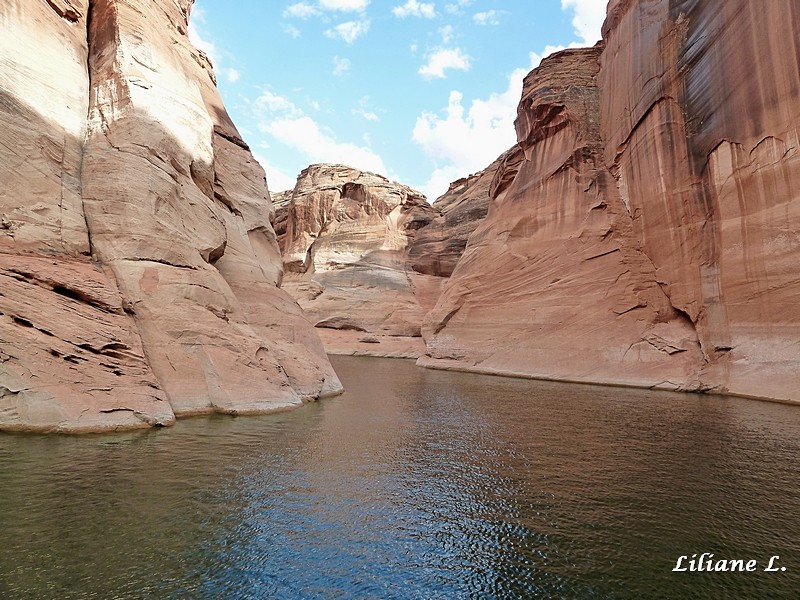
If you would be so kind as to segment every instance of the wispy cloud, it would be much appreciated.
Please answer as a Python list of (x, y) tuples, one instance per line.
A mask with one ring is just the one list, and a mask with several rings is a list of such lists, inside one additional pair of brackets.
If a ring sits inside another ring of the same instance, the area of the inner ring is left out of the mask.
[(266, 89), (253, 104), (253, 107), (260, 131), (274, 140), (301, 153), (306, 160), (306, 164), (323, 162), (344, 163), (359, 169), (388, 174), (385, 164), (382, 158), (368, 147), (348, 142), (339, 142), (333, 132), (322, 126), (287, 98)]
[(287, 6), (283, 13), (284, 18), (294, 17), (296, 18), (307, 19), (313, 16), (317, 16), (321, 14), (321, 12), (317, 7), (306, 2), (299, 2), (288, 6)]
[(353, 115), (359, 116), (370, 122), (378, 122), (381, 118), (373, 111), (368, 109), (367, 106), (370, 100), (370, 96), (363, 96), (359, 101), (357, 108), (353, 108), (351, 111)]
[(584, 45), (592, 45), (601, 38), (601, 28), (606, 15), (606, 4), (605, 0), (561, 0), (561, 6), (563, 11), (573, 11), (573, 16), (572, 23), (575, 33)]
[(371, 0), (320, 0), (319, 5), (322, 9), (346, 12), (363, 12), (369, 5)]
[(351, 45), (355, 40), (368, 32), (370, 27), (370, 20), (361, 20), (359, 21), (350, 21), (339, 24), (332, 28), (325, 30), (325, 36), (334, 39), (339, 38)]
[(449, 3), (445, 5), (445, 11), (451, 14), (456, 14), (460, 13), (462, 9), (473, 4), (474, 0), (458, 0), (457, 2)]
[(436, 16), (435, 5), (434, 3), (419, 2), (416, 0), (407, 0), (405, 4), (396, 6), (392, 9), (392, 12), (396, 17), (403, 18), (410, 16), (432, 19)]
[(284, 25), (282, 30), (291, 37), (295, 39), (300, 37), (301, 33), (299, 29), (292, 25)]
[(500, 17), (506, 14), (509, 14), (508, 11), (491, 9), (487, 11), (475, 13), (473, 16), (473, 21), (479, 25), (500, 25)]
[(351, 67), (351, 61), (346, 58), (342, 58), (338, 56), (334, 56), (333, 61), (334, 67), (332, 73), (335, 76), (340, 76), (345, 74), (350, 71)]
[(418, 72), (424, 79), (445, 78), (447, 70), (457, 70), (468, 71), (471, 67), (471, 57), (458, 47), (454, 48), (436, 48), (427, 55), (426, 59), (426, 63), (419, 68)]
[(445, 192), (450, 181), (484, 168), (515, 142), (514, 121), (525, 74), (541, 60), (539, 55), (531, 53), (529, 57), (530, 65), (514, 70), (508, 77), (508, 86), (504, 91), (493, 93), (484, 99), (474, 99), (466, 107), (463, 94), (458, 91), (451, 91), (447, 106), (441, 113), (424, 112), (417, 118), (412, 134), (412, 139), (437, 166), (422, 190), (432, 199)]
[(441, 36), (442, 44), (447, 44), (451, 43), (454, 37), (455, 33), (455, 29), (453, 25), (446, 25), (439, 28), (438, 31)]

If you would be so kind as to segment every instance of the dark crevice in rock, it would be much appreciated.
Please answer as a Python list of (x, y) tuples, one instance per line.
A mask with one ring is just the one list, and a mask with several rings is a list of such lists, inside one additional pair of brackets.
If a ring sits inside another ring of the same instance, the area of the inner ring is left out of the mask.
[(232, 133), (226, 132), (223, 128), (218, 125), (214, 125), (214, 134), (218, 135), (223, 138), (227, 140), (237, 146), (249, 152), (250, 148), (248, 144), (243, 140), (239, 137)]
[(86, 304), (101, 311), (109, 313), (118, 314), (119, 312), (118, 308), (110, 306), (103, 302), (90, 296), (84, 292), (62, 285), (56, 284), (51, 288), (53, 292), (72, 300)]
[(73, 364), (80, 364), (81, 361), (86, 362), (89, 360), (85, 358), (75, 355), (70, 354), (68, 355), (63, 356), (63, 360), (67, 362), (69, 362)]
[(143, 258), (139, 257), (133, 258), (129, 257), (121, 260), (132, 262), (150, 262), (169, 266), (181, 269), (194, 270), (199, 270), (195, 266), (184, 264), (179, 264), (169, 261), (165, 259), (151, 258)]
[(21, 317), (15, 316), (11, 316), (13, 322), (18, 325), (23, 327), (30, 328), (35, 328), (32, 322), (28, 320)]
[(447, 325), (454, 316), (458, 313), (462, 306), (459, 305), (450, 311), (441, 321), (434, 329), (433, 334), (435, 335), (442, 331)]
[(77, 22), (82, 16), (81, 12), (68, 0), (46, 0), (49, 6), (62, 18), (72, 23)]

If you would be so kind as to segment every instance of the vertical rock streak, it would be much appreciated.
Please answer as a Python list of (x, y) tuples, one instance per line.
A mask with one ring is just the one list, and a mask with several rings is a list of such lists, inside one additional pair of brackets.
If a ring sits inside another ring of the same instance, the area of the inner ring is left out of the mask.
[(419, 362), (427, 366), (572, 380), (697, 390), (713, 390), (783, 400), (800, 400), (800, 389), (795, 375), (800, 359), (800, 312), (797, 264), (800, 241), (796, 235), (798, 187), (797, 147), (800, 100), (798, 7), (789, 0), (757, 5), (741, 0), (719, 3), (696, 0), (611, 0), (600, 47), (554, 54), (526, 78), (517, 121), (518, 142), (525, 159), (504, 189), (496, 188), (487, 218), (478, 226), (423, 328), (428, 352)]

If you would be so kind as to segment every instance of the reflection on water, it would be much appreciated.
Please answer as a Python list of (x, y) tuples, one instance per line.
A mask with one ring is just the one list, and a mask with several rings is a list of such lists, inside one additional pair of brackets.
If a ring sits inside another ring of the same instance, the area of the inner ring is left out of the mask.
[[(0, 435), (0, 598), (33, 598), (271, 598), (608, 598), (795, 597), (800, 586), (800, 475), (800, 408), (731, 399), (536, 382), (422, 370), (407, 361), (333, 357), (347, 394), (291, 413), (260, 418), (199, 418), (180, 422), (173, 428), (135, 434), (77, 437)], [(719, 558), (758, 559), (761, 566), (778, 554), (785, 573), (672, 573), (678, 555), (712, 551)]]

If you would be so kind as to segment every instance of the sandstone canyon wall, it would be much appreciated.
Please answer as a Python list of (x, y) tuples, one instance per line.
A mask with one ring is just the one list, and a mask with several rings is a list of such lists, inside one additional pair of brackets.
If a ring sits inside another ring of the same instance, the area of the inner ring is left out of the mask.
[(275, 224), (281, 235), (285, 275), (282, 286), (296, 299), (315, 324), (329, 352), (379, 356), (418, 357), (424, 350), (420, 329), (423, 317), (435, 302), (442, 281), (440, 277), (417, 273), (408, 266), (408, 253), (418, 231), (440, 214), (428, 204), (423, 195), (408, 187), (390, 181), (382, 176), (341, 165), (312, 165), (301, 173), (288, 201), (282, 197), (283, 210), (278, 212)]
[(525, 154), (513, 181), (494, 195), (487, 218), (477, 228), (423, 328), (428, 348), (421, 365), (534, 377), (688, 390), (709, 390), (777, 400), (800, 401), (800, 384), (796, 376), (800, 360), (800, 236), (800, 155), (797, 148), (800, 117), (800, 7), (791, 0), (769, 2), (681, 0), (611, 0), (601, 42), (596, 48), (565, 51), (549, 57), (526, 78), (516, 124), (519, 149)]
[(342, 390), (318, 339), (296, 302), (278, 288), (282, 274), (280, 255), (270, 221), (272, 211), (263, 173), (223, 108), (208, 59), (191, 45), (186, 35), (192, 0), (2, 0), (0, 15), (0, 323), (0, 429), (81, 432), (169, 425), (177, 415), (214, 411), (236, 413), (270, 412)]
[(453, 182), (446, 193), (433, 202), (433, 206), (439, 213), (437, 217), (418, 231), (409, 249), (409, 265), (416, 272), (448, 278), (452, 273), (466, 248), (469, 237), (488, 212), (491, 199), (499, 193), (514, 177), (523, 155), (517, 146), (502, 154), (497, 160), (484, 170)]

